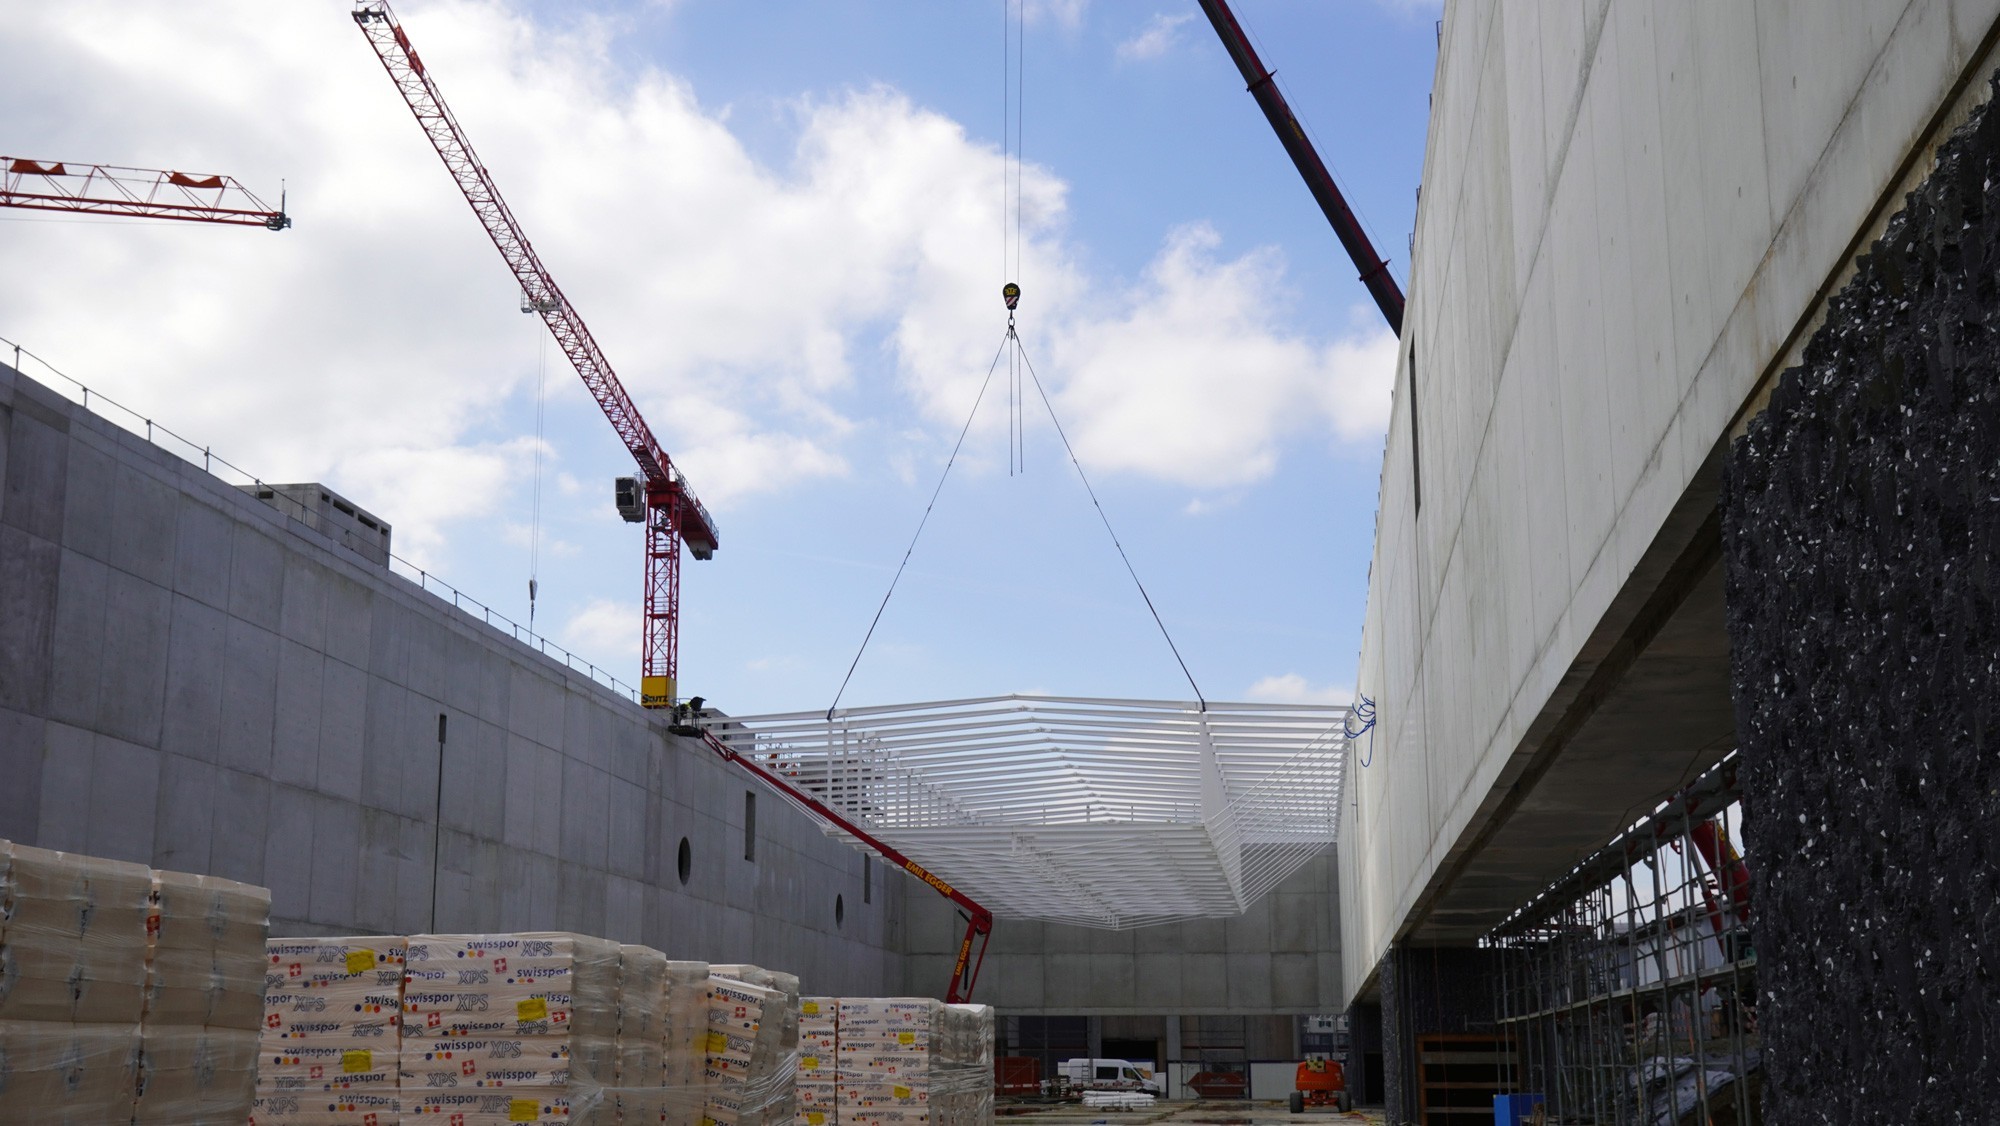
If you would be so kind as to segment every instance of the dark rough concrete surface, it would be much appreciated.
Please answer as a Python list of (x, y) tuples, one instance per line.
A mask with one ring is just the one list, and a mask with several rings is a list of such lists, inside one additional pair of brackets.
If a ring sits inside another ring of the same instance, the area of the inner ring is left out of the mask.
[(1995, 1122), (2000, 1106), (2000, 660), (1995, 563), (2000, 534), (2000, 113), (1980, 112), (1945, 144), (1937, 167), (1831, 302), (1827, 320), (1728, 459), (1722, 501), (1734, 691), (1743, 757), (1770, 1124)]

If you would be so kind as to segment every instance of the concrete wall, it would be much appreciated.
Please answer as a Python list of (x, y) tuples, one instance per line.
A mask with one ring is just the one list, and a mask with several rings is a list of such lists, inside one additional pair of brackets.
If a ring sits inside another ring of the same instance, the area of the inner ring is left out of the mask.
[[(1834, 13), (1804, 0), (1710, 0), (1664, 5), (1631, 0), (1451, 2), (1445, 20), (1360, 663), (1359, 689), (1379, 703), (1372, 767), (1354, 769), (1340, 850), (1346, 992), (1363, 993), (1391, 940), (1411, 933), (1452, 881), (1455, 862), (1508, 803), (1535, 802), (1528, 759), (1618, 646), (1640, 576), (1689, 506), (1712, 513), (1717, 444), (1803, 331), (1854, 243), (1932, 142), (1938, 121), (1991, 43), (1997, 0), (1854, 0)], [(1662, 795), (1622, 782), (1626, 764), (1606, 754), (1603, 786), (1577, 807), (1607, 818)], [(1522, 867), (1557, 874), (1582, 852), (1569, 844), (1523, 856)], [(1702, 747), (1661, 745), (1645, 753), (1688, 757)]]
[[(1307, 865), (1237, 919), (1196, 921), (1116, 931), (1010, 919), (997, 920), (975, 996), (1007, 1015), (1325, 1014), (1342, 1011), (1334, 858), (1330, 851)], [(920, 894), (909, 899), (905, 991), (935, 994), (947, 979), (964, 926), (947, 900)]]
[[(436, 927), (445, 931), (566, 929), (654, 945), (679, 958), (754, 962), (798, 972), (810, 992), (883, 995), (901, 988), (903, 881), (877, 879), (872, 903), (863, 903), (861, 856), (831, 842), (772, 794), (759, 793), (755, 862), (743, 859), (744, 777), (692, 742), (672, 737), (639, 706), (476, 621), (276, 511), (3, 366), (0, 370), (0, 838), (265, 884), (274, 892), (274, 933), (418, 932), (431, 928), (433, 836), (439, 809), (438, 716), (447, 716)], [(680, 840), (691, 843), (691, 877), (682, 887), (675, 865)], [(845, 925), (834, 924), (835, 895), (844, 897)]]

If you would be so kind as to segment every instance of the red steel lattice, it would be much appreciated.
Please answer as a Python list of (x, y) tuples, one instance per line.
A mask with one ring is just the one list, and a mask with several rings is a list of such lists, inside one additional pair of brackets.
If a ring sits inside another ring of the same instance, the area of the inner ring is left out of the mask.
[(473, 211), (520, 284), (529, 306), (540, 316), (637, 463), (645, 479), (648, 504), (644, 620), (642, 634), (642, 702), (648, 706), (667, 707), (677, 696), (679, 541), (698, 559), (710, 559), (719, 542), (715, 523), (653, 435), (587, 327), (539, 259), (385, 0), (360, 0), (352, 14)]

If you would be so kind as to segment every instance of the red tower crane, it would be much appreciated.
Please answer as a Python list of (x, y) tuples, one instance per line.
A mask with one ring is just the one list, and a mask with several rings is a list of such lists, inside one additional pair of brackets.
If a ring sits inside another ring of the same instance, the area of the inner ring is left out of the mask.
[(282, 206), (272, 209), (232, 177), (0, 156), (0, 206), (51, 211), (172, 219), (231, 225), (260, 226), (277, 232), (293, 225)]
[(650, 430), (583, 321), (543, 265), (465, 135), (386, 0), (357, 0), (352, 15), (524, 292), (525, 305), (541, 317), (639, 466), (641, 477), (618, 479), (616, 504), (625, 520), (646, 525), (641, 701), (646, 707), (667, 708), (677, 700), (677, 672), (680, 546), (683, 541), (696, 560), (710, 559), (718, 544), (716, 525)]

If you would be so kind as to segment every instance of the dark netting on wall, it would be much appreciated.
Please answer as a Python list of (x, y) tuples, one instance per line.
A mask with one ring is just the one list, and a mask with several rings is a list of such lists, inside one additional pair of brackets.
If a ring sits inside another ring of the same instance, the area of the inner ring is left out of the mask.
[(1732, 755), (1536, 897), (1485, 938), (1500, 960), (1499, 1025), (1514, 1046), (1510, 1088), (1541, 1100), (1547, 1122), (1614, 1126), (1741, 1126), (1761, 1122), (1762, 1053), (1758, 1031), (1758, 964), (1748, 931), (1753, 909), (1747, 859), (1736, 850), (1741, 814), (1737, 759)]
[(2000, 341), (1995, 272), (2000, 265), (2000, 116), (1981, 110), (1940, 149), (1937, 167), (1859, 263), (1857, 275), (1830, 301), (1826, 321), (1727, 459), (1722, 504), (1733, 678), (1754, 871), (1770, 1122), (1945, 1123), (2000, 1121), (2000, 729), (2000, 625), (1995, 612), (1995, 551), (2000, 548)]

